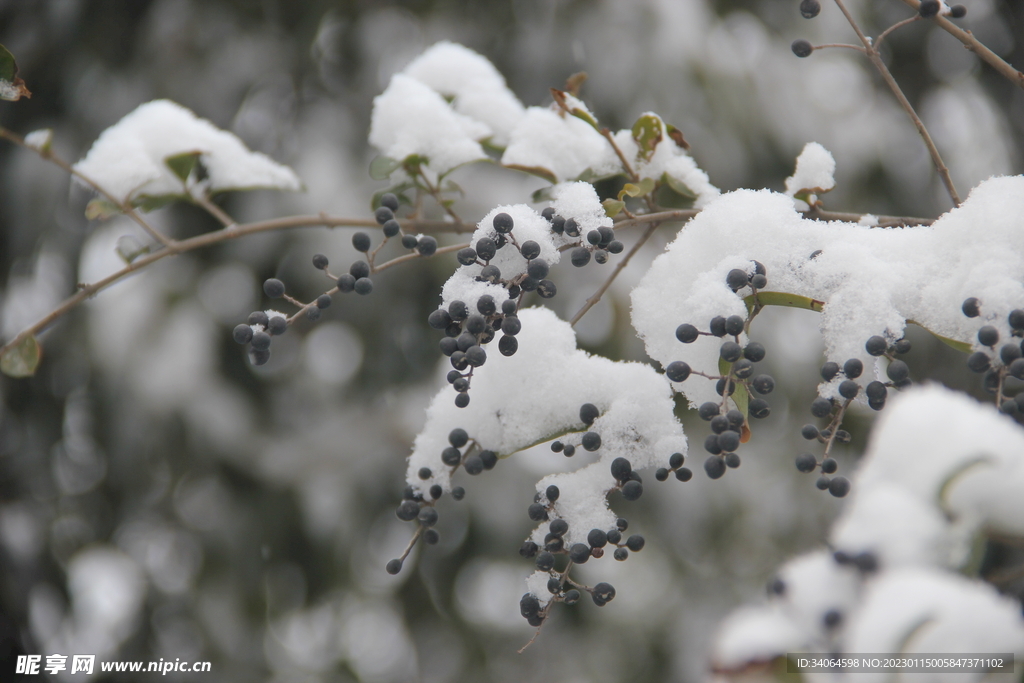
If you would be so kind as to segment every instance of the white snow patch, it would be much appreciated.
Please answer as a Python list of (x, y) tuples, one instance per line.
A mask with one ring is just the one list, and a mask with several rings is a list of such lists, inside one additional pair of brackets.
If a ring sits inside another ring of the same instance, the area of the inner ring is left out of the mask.
[(84, 158), (74, 165), (74, 169), (95, 182), (121, 202), (140, 198), (187, 194), (189, 190), (164, 162), (169, 157), (194, 152), (198, 154), (209, 176), (203, 183), (212, 191), (261, 188), (297, 190), (302, 186), (292, 169), (275, 162), (264, 154), (250, 151), (236, 136), (213, 125), (182, 106), (167, 100), (156, 100), (141, 105), (102, 133)]

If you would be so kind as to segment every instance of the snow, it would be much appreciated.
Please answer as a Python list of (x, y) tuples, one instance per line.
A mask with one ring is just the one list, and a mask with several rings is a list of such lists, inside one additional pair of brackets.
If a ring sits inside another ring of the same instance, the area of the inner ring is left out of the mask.
[(385, 156), (401, 162), (411, 155), (425, 156), (429, 170), (438, 175), (442, 175), (463, 164), (484, 159), (486, 156), (478, 141), (490, 135), (491, 131), (487, 125), (454, 110), (440, 94), (421, 82), (404, 74), (395, 74), (386, 90), (374, 99), (369, 142)]
[(828, 651), (842, 653), (907, 653), (1024, 652), (1024, 622), (1018, 601), (999, 595), (993, 586), (960, 573), (983, 533), (1003, 533), (1018, 536), (1024, 532), (1024, 508), (1019, 493), (1024, 485), (1024, 431), (1008, 418), (962, 394), (937, 386), (914, 388), (892, 400), (873, 431), (868, 450), (853, 480), (853, 494), (830, 533), (831, 547), (850, 556), (869, 551), (878, 558), (878, 571), (860, 574), (820, 551), (789, 562), (779, 572), (787, 590), (764, 605), (741, 608), (724, 622), (715, 641), (716, 665), (737, 668), (794, 650), (792, 631), (805, 634), (800, 647), (825, 652), (821, 617), (825, 609), (839, 609), (843, 623), (834, 631)]
[[(496, 353), (496, 343), (489, 344), (487, 362), (473, 373), (470, 405), (461, 409), (454, 406), (454, 392), (447, 385), (439, 391), (428, 408), (425, 429), (416, 437), (407, 472), (407, 483), (421, 491), (436, 483), (449, 491), (452, 484), (440, 457), (450, 431), (461, 426), (481, 448), (493, 450), (505, 458), (531, 445), (557, 438), (579, 446), (580, 433), (586, 430), (578, 415), (581, 404), (591, 402), (602, 412), (591, 428), (603, 437), (598, 460), (573, 472), (549, 475), (536, 484), (538, 493), (557, 483), (561, 493), (551, 516), (564, 518), (569, 524), (567, 543), (583, 542), (591, 528), (613, 529), (616, 516), (607, 508), (606, 493), (616, 485), (610, 473), (610, 461), (619, 456), (628, 458), (635, 469), (664, 464), (673, 452), (687, 452), (682, 428), (674, 416), (670, 390), (662, 378), (647, 364), (616, 362), (578, 350), (572, 327), (545, 308), (520, 310), (519, 351), (509, 358)], [(418, 470), (428, 466), (434, 475), (426, 481), (419, 479)], [(566, 456), (551, 452), (550, 457), (561, 465)], [(533, 534), (543, 540), (545, 522)], [(525, 498), (523, 508), (532, 502)]]
[(455, 111), (487, 125), (490, 130), (490, 142), (498, 146), (506, 145), (512, 131), (524, 113), (524, 107), (507, 86), (504, 78), (486, 58), (463, 46), (449, 41), (442, 41), (429, 48), (405, 68), (403, 73), (423, 83), (446, 98), (452, 98)]
[(593, 177), (609, 176), (621, 172), (621, 165), (611, 146), (589, 123), (552, 107), (529, 107), (520, 122), (512, 132), (510, 140), (500, 161), (505, 166), (524, 169), (539, 169), (544, 175), (552, 177), (557, 182), (575, 180), (587, 173)]
[(835, 184), (834, 176), (836, 165), (832, 154), (817, 142), (808, 142), (797, 159), (795, 173), (785, 180), (785, 193), (792, 198), (807, 190), (811, 196), (811, 202), (814, 202), (813, 193), (826, 192), (834, 188)]
[[(1024, 271), (1024, 176), (992, 178), (975, 188), (963, 204), (940, 217), (932, 226), (880, 229), (849, 223), (803, 219), (788, 196), (767, 191), (738, 190), (718, 197), (684, 227), (632, 292), (632, 321), (650, 356), (664, 365), (675, 360), (686, 360), (694, 369), (717, 375), (719, 340), (705, 335), (692, 344), (679, 344), (674, 335), (675, 328), (686, 321), (706, 332), (712, 316), (747, 315), (741, 297), (751, 294), (747, 287), (734, 294), (725, 283), (727, 272), (735, 267), (750, 271), (754, 259), (767, 266), (768, 292), (786, 292), (825, 302), (820, 324), (828, 359), (842, 363), (849, 358), (861, 358), (867, 371), (856, 381), (865, 384), (884, 375), (884, 368), (865, 352), (864, 344), (871, 335), (883, 335), (892, 341), (901, 337), (909, 319), (937, 334), (976, 345), (976, 332), (984, 324), (996, 325), (1004, 339), (1009, 337), (1008, 311), (1024, 306), (1024, 288), (1018, 274)], [(712, 383), (695, 376), (679, 386), (693, 404), (719, 399)], [(959, 304), (970, 295), (982, 300), (982, 317), (965, 318)], [(834, 396), (842, 375), (820, 389), (823, 396)]]
[(166, 100), (156, 100), (141, 105), (102, 133), (84, 158), (74, 165), (75, 170), (95, 182), (120, 201), (133, 201), (145, 197), (177, 196), (187, 194), (189, 190), (164, 162), (169, 157), (196, 152), (209, 175), (204, 186), (213, 191), (261, 188), (297, 190), (302, 186), (294, 172), (261, 153), (251, 151), (234, 135), (217, 127), (176, 103)]

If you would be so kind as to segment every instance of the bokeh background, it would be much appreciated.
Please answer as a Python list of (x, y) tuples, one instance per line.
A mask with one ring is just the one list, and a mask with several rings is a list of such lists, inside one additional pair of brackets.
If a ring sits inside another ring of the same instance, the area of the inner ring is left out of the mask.
[[(619, 596), (604, 609), (587, 604), (556, 610), (535, 645), (516, 655), (533, 633), (517, 611), (531, 565), (515, 553), (532, 524), (525, 514), (537, 478), (564, 464), (543, 448), (511, 458), (469, 483), (466, 501), (441, 505), (441, 543), (414, 556), (397, 578), (382, 570), (412, 533), (393, 514), (403, 486), (406, 455), (445, 370), (426, 318), (456, 260), (444, 256), (379, 275), (372, 296), (341, 298), (317, 324), (301, 324), (276, 342), (270, 364), (252, 368), (229, 331), (263, 302), (262, 279), (279, 276), (304, 300), (327, 288), (309, 258), (320, 251), (341, 265), (355, 259), (350, 230), (308, 229), (255, 236), (161, 262), (82, 305), (43, 336), (44, 361), (33, 379), (0, 379), (0, 680), (12, 680), (16, 654), (95, 653), (102, 659), (212, 661), (213, 674), (168, 675), (165, 680), (272, 681), (698, 681), (707, 677), (707, 654), (716, 624), (737, 604), (759, 600), (775, 566), (802, 550), (818, 547), (841, 504), (792, 468), (822, 355), (814, 313), (769, 310), (754, 327), (779, 386), (739, 470), (714, 483), (703, 477), (653, 486), (629, 511), (631, 528), (647, 536), (647, 548), (622, 565), (609, 559), (589, 566), (585, 578), (613, 582)], [(375, 153), (366, 143), (372, 101), (394, 73), (438, 39), (459, 41), (493, 61), (525, 105), (540, 105), (577, 70), (590, 74), (580, 94), (605, 125), (618, 129), (651, 109), (684, 131), (695, 158), (720, 188), (781, 188), (805, 142), (818, 141), (835, 154), (838, 187), (824, 198), (827, 209), (935, 217), (950, 207), (921, 141), (867, 62), (852, 50), (827, 50), (800, 61), (788, 49), (794, 38), (847, 43), (856, 38), (831, 2), (812, 22), (801, 19), (797, 0), (411, 0), (407, 2), (303, 0), (0, 0), (0, 41), (15, 54), (33, 99), (0, 104), (0, 124), (20, 133), (52, 127), (57, 154), (78, 160), (101, 131), (148, 99), (171, 98), (297, 171), (307, 190), (296, 195), (256, 192), (223, 196), (221, 205), (240, 221), (314, 212), (369, 218), (371, 194), (382, 187), (366, 171)], [(128, 220), (88, 221), (82, 212), (88, 196), (59, 169), (7, 144), (0, 146), (0, 326), (7, 339), (86, 282), (117, 267), (114, 245), (124, 234), (144, 238)], [(1024, 96), (938, 28), (921, 21), (891, 36), (886, 60), (936, 138), (962, 194), (989, 175), (1022, 172)], [(679, 226), (664, 226), (604, 299), (577, 327), (581, 346), (610, 357), (647, 360), (629, 324), (628, 290)], [(473, 222), (497, 204), (527, 201), (543, 181), (479, 164), (454, 174), (466, 192), (455, 208)], [(961, 23), (1008, 61), (1024, 65), (1024, 5), (1010, 0), (963, 0), (969, 13)], [(914, 380), (935, 379), (978, 394), (958, 355), (911, 331)], [(603, 280), (606, 270), (556, 271), (560, 295), (549, 304), (567, 318)], [(175, 205), (152, 213), (153, 222), (177, 238), (219, 227), (195, 206)], [(911, 13), (900, 0), (847, 0), (871, 35)], [(838, 455), (847, 471), (863, 449), (871, 415), (853, 416), (854, 442)], [(706, 431), (680, 404), (680, 413), (698, 445)]]

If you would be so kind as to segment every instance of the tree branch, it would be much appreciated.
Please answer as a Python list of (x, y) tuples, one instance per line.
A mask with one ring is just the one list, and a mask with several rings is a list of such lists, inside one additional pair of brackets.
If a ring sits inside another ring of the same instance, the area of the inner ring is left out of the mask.
[(954, 186), (948, 170), (943, 161), (928, 131), (886, 66), (869, 38), (864, 34), (859, 25), (847, 9), (843, 0), (834, 0), (863, 44), (868, 58), (878, 71), (914, 124), (927, 147), (937, 171), (953, 202), (954, 206), (959, 206), (961, 202), (960, 198)]
[(647, 229), (630, 250), (616, 265), (612, 273), (596, 292), (588, 298), (583, 306), (573, 317), (570, 321), (570, 325), (573, 326), (595, 305), (599, 302), (603, 295), (611, 285), (619, 274), (628, 264), (631, 259), (654, 233), (660, 224), (657, 222), (651, 222)]

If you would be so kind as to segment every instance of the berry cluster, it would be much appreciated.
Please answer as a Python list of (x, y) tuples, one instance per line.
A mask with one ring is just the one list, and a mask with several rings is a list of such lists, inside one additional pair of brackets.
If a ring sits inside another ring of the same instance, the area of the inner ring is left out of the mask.
[[(438, 244), (436, 238), (428, 235), (422, 235), (418, 236), (404, 233), (395, 215), (399, 207), (399, 201), (396, 195), (392, 193), (386, 193), (381, 196), (380, 205), (375, 212), (375, 220), (381, 225), (384, 239), (378, 249), (391, 238), (401, 236), (401, 244), (405, 249), (412, 250), (423, 256), (431, 256), (436, 252)], [(371, 245), (371, 240), (368, 234), (360, 232), (353, 236), (353, 245), (357, 250), (365, 253), (370, 251)]]
[[(617, 254), (623, 251), (624, 245), (615, 238), (614, 230), (610, 227), (602, 226), (588, 231), (583, 240), (579, 240), (570, 253), (570, 262), (577, 267), (586, 266), (592, 259), (599, 264), (604, 264), (608, 262), (610, 254)], [(555, 208), (549, 207), (542, 211), (542, 216), (550, 222), (552, 231), (557, 234), (575, 238), (581, 237), (581, 230), (577, 221), (573, 218), (567, 219), (555, 213)]]
[[(442, 497), (444, 492), (441, 485), (435, 483), (428, 488), (425, 496), (411, 486), (406, 487), (402, 502), (396, 511), (398, 518), (404, 521), (417, 521), (419, 526), (408, 546), (400, 557), (390, 560), (386, 566), (386, 571), (391, 574), (397, 574), (401, 569), (405, 559), (420, 537), (428, 544), (436, 544), (440, 538), (439, 533), (434, 529), (439, 517), (435, 503)], [(464, 429), (456, 428), (449, 433), (448, 441), (450, 445), (443, 450), (441, 456), (442, 461), (449, 469), (449, 476), (453, 475), (461, 466), (469, 475), (477, 475), (484, 471), (493, 469), (499, 460), (498, 455), (493, 451), (480, 448)], [(466, 490), (461, 486), (454, 486), (450, 492), (451, 497), (457, 501), (463, 500)], [(418, 472), (418, 477), (425, 482), (435, 475), (429, 467), (423, 467)]]
[[(538, 492), (528, 510), (529, 519), (538, 522), (550, 522), (542, 546), (529, 539), (523, 543), (519, 552), (525, 558), (534, 559), (537, 570), (551, 574), (547, 586), (552, 598), (542, 607), (538, 596), (528, 593), (521, 599), (521, 612), (531, 625), (540, 627), (547, 615), (552, 603), (561, 602), (571, 605), (579, 601), (582, 591), (590, 593), (595, 604), (602, 607), (614, 597), (615, 591), (611, 585), (603, 582), (591, 587), (580, 584), (571, 579), (570, 573), (572, 566), (586, 563), (590, 558), (602, 558), (609, 548), (613, 546), (612, 556), (619, 561), (625, 561), (631, 552), (639, 552), (645, 545), (645, 538), (637, 533), (624, 538), (623, 533), (629, 528), (626, 518), (617, 518), (615, 527), (607, 530), (595, 528), (587, 532), (586, 541), (569, 545), (564, 538), (569, 531), (569, 523), (558, 514), (559, 487), (550, 484), (543, 492)], [(616, 483), (607, 492), (618, 490), (626, 501), (637, 501), (643, 493), (642, 479), (625, 457), (617, 457), (611, 462), (610, 471)], [(588, 451), (597, 451), (601, 444), (600, 435), (594, 431), (586, 431), (581, 437), (579, 446)], [(587, 427), (592, 426), (599, 414), (599, 408), (587, 402), (580, 407), (580, 419)], [(554, 441), (551, 450), (570, 456), (575, 453), (576, 444)], [(564, 563), (559, 563), (558, 557), (568, 558)]]
[[(796, 457), (795, 466), (800, 472), (811, 473), (820, 469), (821, 474), (816, 482), (818, 490), (826, 490), (836, 497), (844, 497), (850, 491), (850, 481), (844, 477), (829, 477), (838, 471), (838, 463), (830, 454), (835, 443), (850, 443), (851, 434), (840, 428), (847, 409), (860, 394), (862, 387), (856, 380), (864, 373), (864, 364), (859, 358), (850, 358), (841, 366), (836, 362), (830, 361), (821, 366), (820, 373), (823, 380), (831, 382), (841, 376), (845, 378), (839, 382), (838, 392), (844, 401), (819, 397), (812, 402), (810, 409), (812, 416), (829, 420), (825, 429), (812, 424), (802, 426), (801, 434), (805, 439), (826, 445), (821, 459), (810, 453), (804, 453)], [(889, 382), (871, 381), (863, 388), (869, 407), (877, 411), (884, 409), (889, 388), (902, 389), (910, 385), (909, 368), (905, 362), (894, 356), (909, 353), (912, 344), (906, 339), (891, 341), (880, 335), (874, 335), (865, 342), (865, 349), (870, 356), (887, 358), (889, 362), (886, 371)]]
[[(987, 349), (973, 352), (967, 359), (967, 365), (970, 370), (977, 373), (984, 373), (983, 386), (986, 391), (995, 395), (1000, 411), (1005, 414), (1018, 417), (1024, 414), (1024, 391), (1011, 398), (1006, 395), (1009, 379), (1024, 380), (1024, 328), (1024, 310), (1014, 309), (1008, 315), (1007, 320), (1011, 333), (1011, 338), (1000, 345), (1000, 334), (997, 328), (991, 325), (984, 325), (977, 332), (978, 342)], [(965, 300), (962, 305), (962, 311), (967, 317), (974, 318), (982, 315), (980, 299), (972, 297)]]
[[(765, 358), (766, 350), (762, 343), (750, 341), (742, 346), (740, 336), (748, 331), (750, 322), (758, 309), (756, 304), (746, 318), (736, 315), (727, 317), (717, 316), (710, 321), (709, 331), (705, 332), (688, 323), (681, 324), (676, 330), (676, 339), (685, 344), (693, 343), (701, 336), (726, 337), (719, 350), (721, 375), (712, 375), (694, 370), (684, 361), (674, 361), (665, 368), (666, 375), (672, 382), (683, 382), (693, 374), (717, 381), (716, 391), (722, 398), (720, 402), (706, 402), (698, 408), (699, 417), (710, 423), (712, 433), (705, 439), (704, 448), (711, 454), (703, 465), (709, 478), (717, 479), (723, 476), (728, 468), (738, 468), (742, 462), (736, 450), (750, 437), (746, 417), (765, 418), (770, 414), (770, 407), (763, 398), (755, 397), (771, 393), (775, 385), (774, 379), (768, 374), (755, 374), (755, 364)], [(766, 268), (760, 263), (754, 260), (752, 272), (735, 268), (727, 274), (726, 283), (737, 294), (749, 287), (755, 302), (758, 291), (767, 285)], [(680, 457), (678, 465), (672, 467), (679, 479), (686, 482), (691, 475), (690, 470), (681, 468), (682, 461)], [(746, 403), (746, 415), (739, 407)], [(735, 407), (729, 408), (730, 400)]]
[[(464, 266), (481, 266), (476, 280), (502, 286), (506, 290), (508, 298), (499, 303), (492, 295), (482, 295), (473, 306), (462, 300), (453, 300), (446, 309), (440, 308), (432, 312), (428, 318), (428, 323), (432, 328), (444, 331), (446, 336), (440, 342), (440, 349), (450, 360), (454, 370), (449, 373), (448, 380), (457, 392), (455, 403), (458, 407), (468, 406), (470, 398), (468, 393), (474, 369), (486, 363), (487, 354), (483, 346), (492, 340), (500, 329), (503, 334), (498, 343), (498, 351), (506, 356), (514, 355), (518, 349), (518, 342), (515, 337), (521, 330), (521, 323), (517, 315), (524, 293), (536, 291), (541, 298), (552, 298), (557, 292), (556, 284), (548, 279), (549, 263), (540, 257), (541, 247), (536, 241), (526, 240), (520, 245), (513, 234), (514, 220), (508, 213), (499, 213), (492, 220), (493, 233), (479, 238), (474, 245), (460, 250), (457, 254), (458, 261)], [(499, 267), (491, 262), (500, 250), (509, 246), (515, 248), (526, 261), (526, 271), (517, 273), (502, 273)]]

